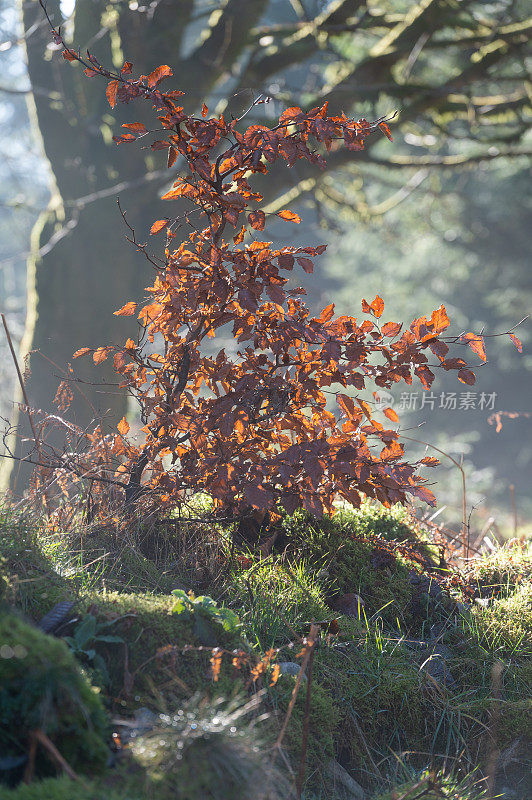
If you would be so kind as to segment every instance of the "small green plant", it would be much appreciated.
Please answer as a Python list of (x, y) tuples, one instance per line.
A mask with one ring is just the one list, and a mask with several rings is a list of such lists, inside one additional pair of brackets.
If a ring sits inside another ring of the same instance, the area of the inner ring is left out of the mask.
[(97, 652), (96, 647), (99, 643), (123, 643), (124, 639), (119, 636), (102, 633), (116, 623), (116, 619), (108, 621), (99, 621), (91, 614), (87, 614), (76, 627), (72, 636), (63, 637), (74, 655), (83, 663), (90, 666), (99, 676), (101, 680), (105, 685), (109, 684), (110, 679), (106, 663), (102, 656)]
[(194, 624), (194, 634), (202, 641), (208, 642), (212, 637), (212, 632), (209, 628), (209, 620), (221, 625), (227, 633), (237, 633), (242, 627), (239, 617), (229, 608), (221, 607), (209, 596), (196, 596), (192, 591), (186, 592), (180, 589), (174, 589), (171, 594), (176, 598), (174, 613), (181, 615), (185, 615), (184, 619), (192, 619)]

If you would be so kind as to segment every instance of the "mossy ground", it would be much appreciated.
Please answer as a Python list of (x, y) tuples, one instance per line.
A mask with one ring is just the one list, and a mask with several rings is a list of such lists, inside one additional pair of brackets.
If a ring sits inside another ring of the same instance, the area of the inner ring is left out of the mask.
[[(369, 505), (354, 513), (342, 512), (318, 525), (302, 513), (283, 521), (284, 547), (264, 558), (251, 551), (231, 551), (225, 540), (203, 551), (208, 565), (202, 568), (183, 542), (171, 546), (164, 531), (167, 562), (152, 553), (159, 545), (130, 539), (121, 549), (117, 531), (77, 539), (75, 559), (56, 534), (38, 537), (27, 524), (20, 536), (13, 518), (0, 527), (4, 598), (35, 620), (61, 599), (72, 597), (79, 617), (90, 613), (122, 642), (95, 641), (94, 648), (106, 661), (110, 679), (105, 685), (91, 669), (90, 658), (83, 665), (97, 683), (109, 712), (127, 715), (140, 705), (174, 709), (199, 693), (212, 699), (249, 687), (249, 666), (237, 671), (231, 664), (231, 651), (242, 649), (253, 662), (272, 646), (279, 662), (297, 662), (301, 643), (313, 620), (323, 626), (313, 665), (306, 765), (308, 778), (305, 798), (323, 796), (322, 766), (334, 756), (370, 791), (384, 791), (395, 773), (398, 755), (409, 768), (418, 770), (431, 761), (452, 766), (460, 752), (462, 770), (482, 764), (496, 717), (496, 739), (500, 749), (527, 738), (532, 674), (532, 626), (530, 554), (524, 547), (504, 548), (470, 566), (463, 588), (491, 586), (489, 596), (479, 590), (481, 603), (456, 604), (469, 598), (456, 588), (453, 598), (445, 588), (430, 591), (431, 581), (443, 586), (449, 573), (440, 578), (438, 549), (402, 509), (383, 510)], [(199, 621), (176, 613), (171, 588), (203, 590), (238, 614), (243, 627), (229, 633), (207, 616)], [(270, 687), (271, 670), (253, 685), (264, 690), (261, 708), (270, 715), (262, 734), (268, 748), (276, 738), (292, 693), (296, 678), (285, 673)], [(285, 756), (297, 771), (305, 718), (306, 684), (304, 680), (283, 740)], [(157, 776), (145, 770), (133, 780), (146, 797), (157, 794)], [(214, 645), (224, 650), (219, 680), (214, 683), (210, 657)], [(343, 613), (337, 602), (346, 593), (362, 598), (355, 612)], [(452, 681), (430, 668), (439, 647)], [(501, 663), (500, 676), (494, 684), (493, 664)], [(173, 559), (180, 547), (184, 555), (180, 566)], [(123, 785), (114, 786), (108, 784), (121, 800)], [(459, 800), (477, 797), (464, 788)], [(100, 558), (102, 548), (113, 557)]]
[[(65, 643), (58, 639), (45, 635), (12, 612), (4, 611), (0, 616), (0, 750), (3, 756), (16, 758), (25, 753), (29, 734), (36, 729), (43, 731), (55, 744), (74, 769), (91, 774), (103, 770), (107, 756), (105, 742), (108, 724), (100, 697), (91, 685)], [(37, 763), (37, 773), (46, 775), (49, 766), (42, 758)]]

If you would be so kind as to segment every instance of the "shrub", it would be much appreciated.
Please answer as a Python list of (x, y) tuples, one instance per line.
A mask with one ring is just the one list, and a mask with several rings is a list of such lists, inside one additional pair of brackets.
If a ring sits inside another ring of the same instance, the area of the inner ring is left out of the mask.
[[(371, 385), (385, 389), (404, 379), (409, 385), (415, 375), (427, 390), (435, 379), (428, 357), (444, 370), (457, 370), (460, 381), (469, 385), (476, 379), (462, 358), (448, 358), (449, 346), (441, 336), (450, 324), (444, 307), (417, 319), (404, 331), (398, 322), (380, 322), (385, 305), (380, 297), (362, 303), (364, 322), (348, 316), (335, 317), (333, 302), (314, 318), (301, 299), (305, 289), (289, 287), (287, 275), (296, 265), (309, 275), (325, 246), (286, 246), (279, 249), (250, 237), (266, 228), (267, 214), (257, 207), (263, 198), (250, 183), (252, 176), (269, 176), (270, 166), (279, 161), (291, 167), (300, 160), (326, 167), (325, 157), (313, 148), (363, 150), (366, 138), (379, 129), (391, 138), (386, 122), (329, 115), (327, 105), (306, 111), (296, 107), (286, 109), (270, 127), (245, 123), (211, 115), (204, 104), (201, 119), (185, 113), (179, 90), (163, 91), (159, 85), (173, 74), (166, 64), (134, 80), (130, 61), (116, 73), (101, 65), (91, 53), (84, 58), (52, 31), (67, 61), (83, 63), (85, 75), (110, 78), (106, 93), (111, 107), (142, 97), (151, 102), (165, 135), (152, 143), (152, 150), (166, 150), (170, 169), (179, 160), (187, 171), (162, 198), (191, 204), (184, 216), (175, 211), (151, 225), (152, 236), (166, 230), (164, 258), (155, 261), (133, 233), (133, 241), (157, 269), (145, 305), (130, 300), (115, 314), (137, 317), (140, 325), (137, 341), (130, 338), (123, 344), (80, 348), (74, 356), (91, 355), (97, 365), (112, 355), (123, 385), (139, 401), (145, 441), (140, 447), (128, 438), (130, 426), (124, 417), (113, 437), (92, 436), (94, 465), (107, 465), (106, 479), (122, 484), (128, 504), (148, 492), (158, 507), (182, 505), (194, 494), (205, 492), (224, 516), (303, 508), (320, 518), (338, 496), (358, 507), (362, 494), (389, 505), (414, 496), (432, 504), (436, 501), (418, 473), (419, 466), (435, 466), (433, 457), (408, 464), (397, 430), (378, 422), (370, 404), (358, 394)], [(131, 122), (113, 139), (122, 146), (150, 133), (143, 123)], [(485, 361), (483, 337), (469, 332), (460, 339)], [(226, 332), (233, 337), (234, 353), (223, 347), (213, 356), (210, 340)], [(283, 208), (276, 217), (295, 223), (302, 221), (296, 213)], [(336, 394), (338, 417), (327, 408), (326, 393)], [(180, 243), (175, 241), (182, 221), (193, 229)], [(384, 409), (385, 420), (399, 421), (393, 409)], [(150, 477), (141, 482), (147, 467)]]

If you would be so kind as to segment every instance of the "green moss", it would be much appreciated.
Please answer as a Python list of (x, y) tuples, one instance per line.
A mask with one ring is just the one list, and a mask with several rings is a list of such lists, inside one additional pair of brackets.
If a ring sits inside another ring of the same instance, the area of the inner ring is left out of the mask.
[[(313, 682), (311, 689), (311, 698), (308, 729), (309, 733), (307, 753), (308, 772), (320, 770), (335, 753), (335, 742), (340, 732), (339, 725), (341, 717), (338, 705), (328, 691), (316, 682)], [(283, 746), (295, 766), (299, 762), (305, 715), (306, 691), (307, 685), (304, 681), (300, 687), (294, 707), (283, 741)], [(277, 713), (277, 732), (284, 719), (293, 692), (295, 681), (294, 677), (286, 675), (280, 677), (276, 684), (268, 689), (268, 703)]]
[(528, 585), (529, 591), (532, 583), (532, 543), (522, 546), (518, 544), (508, 545), (498, 548), (488, 556), (476, 559), (470, 562), (467, 575), (469, 582), (479, 589), (481, 595), (509, 596), (518, 588), (523, 585)]
[(100, 699), (83, 674), (64, 642), (45, 635), (13, 614), (5, 613), (0, 616), (0, 741), (2, 754), (18, 756), (26, 752), (28, 733), (38, 727), (47, 734), (74, 769), (92, 774), (104, 765), (107, 753), (105, 742), (107, 723)]
[(3, 586), (3, 595), (5, 600), (18, 606), (22, 611), (35, 619), (42, 617), (59, 601), (72, 598), (76, 590), (75, 585), (57, 573), (52, 560), (43, 553), (34, 530), (23, 519), (9, 518), (0, 522), (0, 582)]
[(531, 729), (532, 709), (532, 699), (529, 695), (529, 697), (512, 702), (507, 701), (502, 703), (500, 717), (498, 724), (497, 733), (498, 744), (501, 748), (507, 746), (521, 736), (526, 740), (531, 741), (532, 739)]
[(320, 569), (324, 585), (331, 596), (335, 594), (356, 593), (362, 598), (367, 617), (379, 613), (385, 619), (394, 624), (397, 618), (403, 618), (407, 615), (412, 592), (409, 576), (413, 565), (400, 558), (391, 557), (383, 567), (375, 562), (378, 557), (375, 541), (358, 538), (352, 525), (353, 515), (344, 515), (341, 519), (325, 522), (321, 530), (309, 529), (300, 540), (301, 549), (310, 564)]
[(316, 653), (314, 664), (315, 678), (334, 700), (340, 722), (337, 734), (337, 747), (349, 750), (355, 763), (360, 764), (367, 758), (364, 739), (372, 745), (384, 742), (397, 749), (421, 747), (425, 730), (424, 721), (428, 709), (421, 688), (420, 674), (416, 666), (412, 666), (412, 658), (395, 642), (390, 642), (380, 636), (377, 628), (370, 632), (361, 630), (347, 643), (344, 637), (341, 645), (320, 648)]
[[(125, 645), (115, 644), (95, 643), (98, 652), (105, 660), (110, 678), (109, 693), (123, 705), (128, 705), (134, 698), (136, 704), (160, 692), (168, 702), (179, 700), (210, 688), (220, 694), (225, 688), (224, 679), (232, 674), (229, 657), (222, 658), (222, 671), (219, 683), (213, 684), (209, 660), (211, 647), (217, 646), (229, 651), (247, 646), (238, 633), (225, 631), (220, 624), (205, 614), (198, 629), (195, 618), (176, 614), (177, 599), (167, 595), (129, 594), (107, 593), (104, 597), (93, 594), (83, 599), (81, 608), (92, 612), (101, 621), (115, 619), (111, 633), (124, 639)], [(193, 650), (185, 652), (187, 646), (192, 648), (205, 647), (205, 651)]]
[(532, 658), (532, 588), (529, 583), (524, 583), (508, 596), (504, 596), (491, 602), (489, 606), (485, 608), (477, 606), (472, 609), (468, 623), (469, 630), (474, 633), (476, 638), (488, 651), (503, 656), (525, 657)]

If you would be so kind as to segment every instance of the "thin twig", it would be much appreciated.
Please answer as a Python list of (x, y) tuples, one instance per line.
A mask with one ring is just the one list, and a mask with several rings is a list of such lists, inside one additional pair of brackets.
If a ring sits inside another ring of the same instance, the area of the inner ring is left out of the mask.
[(75, 781), (79, 779), (77, 775), (47, 735), (40, 729), (37, 729), (31, 732), (32, 737), (47, 750), (52, 759), (65, 773), (70, 779)]
[(301, 754), (296, 784), (296, 795), (298, 800), (300, 800), (301, 796), (305, 773), (306, 763), (306, 757), (308, 740), (310, 713), (311, 691), (313, 663), (315, 650), (315, 643), (311, 647), (308, 663), (307, 688), (305, 706), (305, 711), (301, 747)]
[(304, 655), (300, 670), (297, 677), (284, 721), (274, 746), (274, 757), (281, 747), (287, 727), (293, 711), (301, 683), (312, 651), (315, 645), (319, 629), (316, 625), (312, 624), (307, 641), (308, 646)]
[(19, 382), (26, 407), (26, 410), (36, 446), (41, 460), (43, 457), (40, 445), (40, 441), (35, 427), (31, 410), (23, 378), (18, 363), (5, 315), (1, 314), (3, 325), (5, 330), (8, 343), (16, 370)]

